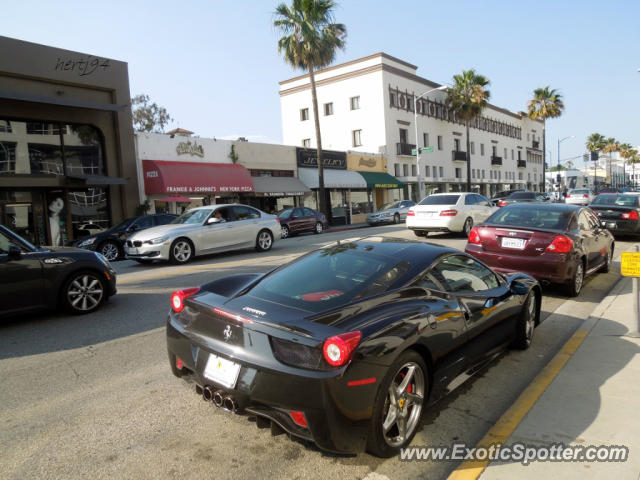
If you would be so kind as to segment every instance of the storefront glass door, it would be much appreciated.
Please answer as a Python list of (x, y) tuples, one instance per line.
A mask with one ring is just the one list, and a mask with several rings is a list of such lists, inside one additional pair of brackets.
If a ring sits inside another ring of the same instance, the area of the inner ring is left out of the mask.
[(31, 203), (23, 203), (21, 204), (5, 204), (3, 210), (3, 224), (25, 239), (34, 244), (37, 244), (37, 239), (33, 217), (33, 211)]

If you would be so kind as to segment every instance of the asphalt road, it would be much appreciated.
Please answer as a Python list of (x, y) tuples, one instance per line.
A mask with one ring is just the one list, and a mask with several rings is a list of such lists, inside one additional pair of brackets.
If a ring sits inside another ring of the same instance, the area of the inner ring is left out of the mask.
[[(268, 478), (445, 478), (455, 467), (456, 463), (404, 463), (395, 458), (384, 460), (367, 455), (345, 456), (326, 454), (307, 444), (282, 436), (272, 437), (268, 430), (258, 430), (252, 420), (221, 411), (206, 403), (187, 384), (171, 376), (166, 353), (164, 326), (171, 292), (232, 273), (267, 270), (314, 248), (339, 239), (382, 234), (416, 239), (404, 226), (387, 226), (289, 238), (276, 243), (272, 250), (263, 254), (247, 251), (201, 258), (186, 266), (142, 265), (129, 261), (117, 262), (119, 293), (93, 315), (78, 318), (54, 312), (0, 322), (0, 479), (53, 478), (217, 478), (221, 479)], [(572, 316), (552, 316), (536, 330), (533, 347), (523, 352), (509, 351), (450, 396), (424, 413), (421, 430), (412, 444), (432, 446), (460, 442), (473, 446), (586, 318), (617, 279), (618, 263), (609, 274), (597, 274), (586, 281), (582, 294), (571, 303)], [(543, 319), (568, 300), (550, 288), (544, 290)], [(465, 240), (457, 235), (431, 235), (428, 241), (464, 249)], [(631, 245), (631, 241), (617, 241), (616, 256)]]

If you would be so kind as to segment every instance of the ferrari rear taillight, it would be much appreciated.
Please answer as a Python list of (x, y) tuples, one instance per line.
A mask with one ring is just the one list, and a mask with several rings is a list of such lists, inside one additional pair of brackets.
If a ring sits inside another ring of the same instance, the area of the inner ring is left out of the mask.
[(557, 235), (553, 240), (550, 245), (547, 246), (545, 250), (546, 252), (555, 253), (568, 253), (572, 250), (573, 242), (569, 237), (562, 235)]
[(470, 233), (468, 238), (468, 242), (472, 244), (482, 244), (482, 242), (479, 234), (479, 230), (477, 227), (473, 227)]
[(444, 210), (440, 212), (440, 216), (456, 216), (458, 213), (458, 211), (454, 209), (449, 209), (451, 210)]
[(626, 213), (624, 213), (622, 214), (622, 218), (625, 219), (633, 220), (637, 220), (639, 219), (639, 215), (637, 211), (634, 210)]
[(508, 202), (502, 200), (498, 202), (498, 207), (503, 207), (508, 205)]
[(184, 366), (184, 364), (182, 360), (178, 357), (176, 357), (176, 368), (181, 371)]
[(171, 305), (173, 310), (177, 313), (183, 310), (184, 306), (184, 302), (186, 298), (195, 294), (200, 290), (200, 287), (194, 287), (174, 292), (171, 297)]
[(415, 216), (415, 212), (413, 210), (409, 210), (407, 213), (407, 216)]
[(323, 352), (326, 362), (333, 366), (341, 366), (346, 364), (350, 359), (353, 352), (360, 342), (362, 332), (358, 331), (341, 334), (331, 337), (324, 341)]

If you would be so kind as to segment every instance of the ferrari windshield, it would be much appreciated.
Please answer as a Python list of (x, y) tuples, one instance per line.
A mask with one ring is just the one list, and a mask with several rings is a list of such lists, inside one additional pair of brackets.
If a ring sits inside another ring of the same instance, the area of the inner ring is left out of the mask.
[(386, 291), (398, 282), (409, 267), (407, 262), (399, 262), (394, 258), (363, 251), (355, 243), (348, 243), (327, 248), (314, 252), (272, 273), (247, 293), (254, 297), (311, 312), (316, 313), (324, 311)]
[(196, 210), (191, 210), (184, 213), (175, 219), (170, 223), (174, 224), (201, 224), (209, 217), (213, 210), (211, 209), (200, 209)]

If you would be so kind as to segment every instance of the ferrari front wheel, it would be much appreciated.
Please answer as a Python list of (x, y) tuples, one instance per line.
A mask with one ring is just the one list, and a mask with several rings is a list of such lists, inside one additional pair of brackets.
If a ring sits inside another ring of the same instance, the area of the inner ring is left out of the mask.
[(410, 443), (419, 428), (423, 410), (429, 392), (428, 383), (429, 379), (426, 365), (422, 357), (416, 351), (406, 351), (398, 357), (389, 369), (380, 386), (374, 407), (367, 443), (367, 450), (376, 456), (388, 458), (393, 456)]

